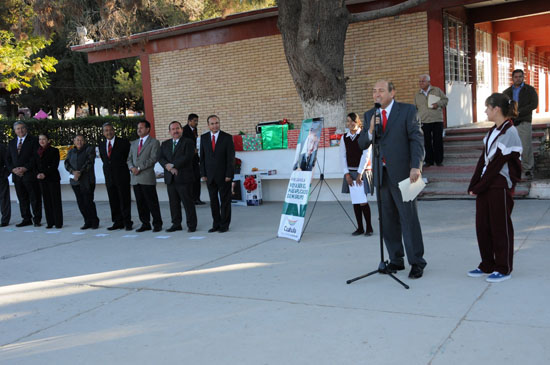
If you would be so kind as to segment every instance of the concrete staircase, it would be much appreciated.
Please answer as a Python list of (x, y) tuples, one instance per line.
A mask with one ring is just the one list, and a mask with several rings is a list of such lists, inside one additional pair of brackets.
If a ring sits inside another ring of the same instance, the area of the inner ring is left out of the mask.
[[(444, 166), (440, 167), (434, 165), (423, 170), (423, 177), (428, 179), (428, 184), (420, 196), (420, 200), (437, 199), (473, 199), (466, 191), (478, 160), (483, 150), (483, 138), (493, 123), (479, 123), (475, 127), (453, 128), (445, 130), (444, 147)], [(545, 131), (549, 126), (545, 123), (534, 123), (533, 128), (533, 148), (536, 155)], [(523, 181), (516, 186), (515, 193), (515, 198), (525, 198), (529, 195), (530, 181)]]

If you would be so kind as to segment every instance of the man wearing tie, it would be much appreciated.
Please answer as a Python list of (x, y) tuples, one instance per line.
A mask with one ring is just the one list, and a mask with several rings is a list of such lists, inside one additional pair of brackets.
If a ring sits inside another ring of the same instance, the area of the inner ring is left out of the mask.
[(36, 178), (35, 168), (38, 146), (38, 139), (32, 136), (27, 133), (27, 125), (23, 122), (19, 121), (14, 123), (14, 130), (17, 137), (10, 141), (9, 145), (9, 149), (6, 160), (7, 169), (12, 172), (12, 179), (14, 183), (19, 202), (21, 214), (23, 221), (15, 225), (17, 228), (34, 224), (35, 228), (41, 226), (42, 210), (42, 204), (38, 181)]
[(110, 207), (113, 225), (106, 229), (115, 230), (125, 228), (127, 231), (132, 230), (133, 223), (131, 217), (131, 202), (130, 179), (130, 173), (127, 166), (127, 162), (130, 148), (130, 143), (125, 138), (115, 137), (115, 129), (111, 123), (105, 123), (102, 128), (105, 141), (100, 144), (99, 149), (100, 154), (103, 164), (103, 169)]
[(131, 143), (127, 164), (131, 174), (131, 180), (130, 182), (133, 187), (140, 220), (142, 224), (135, 232), (144, 232), (152, 229), (150, 221), (152, 215), (153, 220), (153, 232), (159, 232), (162, 228), (162, 221), (158, 197), (156, 189), (156, 177), (154, 167), (158, 159), (160, 145), (158, 141), (149, 135), (151, 126), (149, 122), (147, 120), (138, 123), (137, 129), (137, 133), (140, 138)]
[[(206, 204), (200, 200), (201, 188), (200, 165), (200, 161), (198, 151), (195, 147), (195, 151), (192, 163), (194, 176), (193, 187), (193, 198), (194, 204), (199, 205)], [(198, 125), (198, 118), (199, 118), (197, 114), (191, 113), (188, 117), (188, 121), (186, 125), (183, 129), (182, 137), (191, 139), (194, 147), (197, 143), (198, 131), (197, 127)]]
[(202, 180), (206, 182), (210, 199), (211, 211), (213, 219), (213, 227), (207, 232), (214, 232), (218, 231), (221, 233), (228, 231), (231, 218), (231, 184), (234, 174), (234, 168), (235, 152), (232, 136), (220, 130), (220, 120), (216, 115), (212, 115), (207, 118), (207, 124), (210, 131), (201, 136), (200, 151), (200, 167)]
[(159, 162), (164, 169), (164, 179), (167, 186), (172, 222), (172, 226), (166, 232), (174, 232), (182, 229), (182, 219), (181, 208), (182, 202), (185, 210), (188, 232), (195, 232), (197, 224), (197, 219), (194, 201), (192, 196), (193, 192), (193, 185), (194, 177), (192, 163), (195, 153), (195, 145), (190, 139), (181, 137), (183, 129), (179, 121), (174, 121), (169, 124), (169, 132), (172, 138), (163, 142), (160, 149)]
[(10, 172), (6, 165), (7, 149), (4, 144), (0, 144), (0, 207), (1, 217), (0, 226), (3, 227), (8, 226), (11, 218), (11, 211), (10, 190), (8, 178)]
[[(393, 272), (404, 269), (404, 256), (403, 241), (411, 269), (408, 277), (414, 279), (422, 277), (426, 262), (423, 257), (424, 253), (423, 240), (418, 216), (416, 199), (409, 202), (403, 202), (398, 183), (408, 177), (412, 183), (421, 178), (421, 168), (424, 156), (423, 137), (416, 114), (415, 106), (394, 101), (395, 91), (393, 83), (382, 79), (376, 83), (373, 89), (373, 98), (375, 103), (381, 104), (382, 132), (377, 141), (380, 151), (379, 163), (375, 164), (374, 175), (380, 185), (377, 195), (381, 198), (382, 211), (383, 236), (390, 258), (390, 262), (387, 267), (388, 271)], [(360, 148), (365, 149), (371, 145), (374, 131), (376, 109), (374, 108), (365, 113), (365, 122), (370, 120), (370, 129), (363, 129), (358, 140)], [(376, 170), (377, 164), (382, 170)]]

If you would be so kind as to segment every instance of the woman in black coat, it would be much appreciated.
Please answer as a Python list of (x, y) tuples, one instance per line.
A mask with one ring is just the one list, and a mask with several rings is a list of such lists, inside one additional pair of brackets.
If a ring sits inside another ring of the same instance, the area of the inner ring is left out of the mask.
[(81, 229), (97, 229), (99, 225), (99, 220), (97, 213), (96, 206), (94, 202), (95, 178), (94, 166), (96, 157), (95, 148), (86, 144), (83, 135), (77, 135), (74, 139), (75, 148), (70, 150), (65, 161), (65, 168), (71, 174), (70, 183), (75, 195), (79, 209), (83, 217), (85, 222)]
[(47, 228), (62, 228), (63, 224), (63, 217), (60, 183), (60, 175), (58, 169), (60, 157), (59, 150), (51, 146), (48, 135), (42, 134), (39, 137), (39, 147), (37, 151), (37, 177), (41, 191), (47, 224)]

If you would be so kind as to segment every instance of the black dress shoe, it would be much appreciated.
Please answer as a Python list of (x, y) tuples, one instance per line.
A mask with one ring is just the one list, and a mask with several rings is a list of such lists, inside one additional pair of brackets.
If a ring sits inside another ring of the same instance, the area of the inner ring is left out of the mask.
[(352, 233), (352, 236), (356, 236), (364, 234), (364, 230), (360, 229), (358, 229)]
[(191, 233), (196, 231), (196, 228), (188, 228), (187, 232)]
[(121, 229), (125, 227), (122, 225), (115, 224), (111, 226), (106, 229), (110, 231)]
[(50, 229), (54, 227), (53, 225), (48, 225), (47, 224), (46, 229)]
[(43, 225), (40, 223), (34, 223), (34, 227), (40, 227)]
[(404, 270), (405, 268), (406, 267), (402, 264), (403, 265), (392, 264), (394, 263), (389, 263), (386, 267), (388, 271), (394, 273), (398, 271)]
[(5, 227), (9, 225), (9, 223), (2, 223), (1, 222), (0, 227)]
[(208, 230), (209, 233), (215, 232), (219, 230), (219, 227), (214, 227)]
[(21, 222), (17, 224), (16, 223), (16, 227), (22, 227), (29, 226), (33, 224), (31, 221), (23, 221)]
[(140, 233), (142, 232), (151, 230), (151, 227), (149, 226), (142, 225), (140, 228), (136, 229), (136, 232)]
[(443, 163), (436, 163), (437, 166), (440, 167), (444, 166)]
[(90, 228), (95, 230), (96, 229), (100, 228), (99, 227), (99, 223), (97, 224), (90, 225), (92, 226)]
[(93, 226), (86, 224), (85, 224), (81, 227), (80, 228), (81, 230), (85, 230), (90, 228)]
[(61, 229), (62, 227), (62, 225), (57, 225), (55, 226), (57, 229)]
[(412, 279), (417, 279), (422, 277), (423, 275), (423, 268), (422, 268), (418, 265), (412, 265), (411, 270), (408, 277)]
[(228, 228), (221, 228), (217, 231), (219, 231), (219, 233), (224, 233), (228, 231)]
[(422, 166), (425, 168), (427, 168), (433, 166), (433, 164), (431, 163), (426, 163)]
[(182, 226), (172, 226), (165, 231), (167, 232), (171, 232), (180, 231), (182, 230)]
[(125, 226), (125, 228), (126, 231), (130, 231), (134, 228), (133, 227), (132, 225), (129, 225)]
[(373, 235), (373, 231), (367, 231), (365, 234), (365, 236), (372, 236)]
[(193, 203), (196, 205), (205, 205), (206, 203), (200, 200), (197, 200)]
[(154, 227), (153, 230), (153, 232), (160, 232), (162, 229), (162, 227)]

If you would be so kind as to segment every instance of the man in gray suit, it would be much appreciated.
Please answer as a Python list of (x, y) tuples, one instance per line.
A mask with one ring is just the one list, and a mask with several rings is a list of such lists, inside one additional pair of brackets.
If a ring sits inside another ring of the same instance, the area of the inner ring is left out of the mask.
[(390, 258), (390, 262), (387, 267), (388, 271), (393, 272), (404, 269), (404, 256), (403, 241), (411, 269), (408, 277), (414, 279), (422, 277), (426, 262), (423, 257), (424, 251), (422, 234), (418, 217), (416, 200), (404, 203), (397, 183), (407, 178), (414, 182), (421, 177), (421, 168), (424, 157), (423, 137), (414, 105), (402, 103), (394, 101), (395, 87), (390, 81), (382, 80), (376, 83), (373, 89), (373, 98), (375, 103), (381, 104), (380, 112), (381, 120), (375, 120), (376, 108), (366, 111), (364, 118), (365, 123), (370, 120), (370, 128), (362, 130), (358, 141), (360, 148), (365, 149), (371, 146), (375, 124), (382, 123), (380, 136), (377, 141), (380, 151), (379, 164), (381, 171), (377, 171), (375, 163), (374, 177), (381, 184), (377, 195), (381, 199), (382, 211), (383, 236)]
[(133, 187), (140, 220), (142, 224), (135, 232), (143, 232), (151, 229), (150, 216), (153, 216), (153, 232), (159, 232), (162, 228), (162, 221), (158, 197), (156, 189), (156, 177), (154, 167), (158, 159), (159, 149), (160, 145), (158, 141), (149, 135), (151, 127), (150, 123), (146, 120), (137, 124), (137, 133), (140, 138), (131, 143), (130, 151), (127, 162), (131, 175), (131, 184)]

